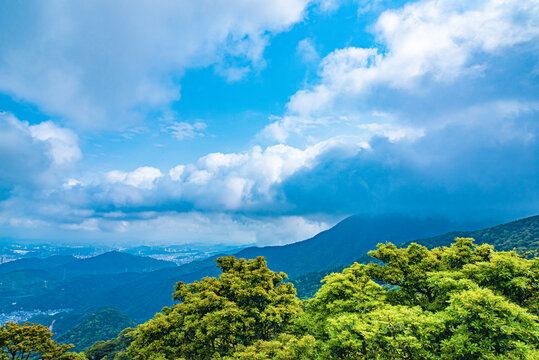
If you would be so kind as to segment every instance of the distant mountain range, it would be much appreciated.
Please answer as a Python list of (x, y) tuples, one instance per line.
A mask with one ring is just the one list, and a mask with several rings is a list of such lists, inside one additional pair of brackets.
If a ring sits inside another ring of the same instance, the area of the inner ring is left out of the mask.
[(154, 259), (149, 257), (142, 257), (116, 251), (112, 251), (94, 257), (79, 259), (72, 256), (52, 256), (44, 259), (34, 258), (28, 258), (0, 264), (0, 275), (14, 271), (31, 269), (36, 270), (44, 270), (53, 275), (61, 276), (65, 278), (85, 275), (114, 274), (130, 272), (147, 272), (157, 270), (168, 267), (174, 267), (177, 265), (172, 262)]
[[(191, 282), (206, 276), (216, 276), (219, 272), (214, 261), (218, 256), (180, 266), (154, 259), (115, 252), (111, 252), (93, 258), (72, 260), (61, 257), (53, 257), (46, 259), (26, 259), (31, 261), (0, 264), (0, 312), (8, 312), (21, 309), (71, 309), (75, 312), (83, 312), (103, 306), (112, 306), (136, 321), (143, 321), (151, 317), (163, 307), (172, 304), (173, 285), (178, 281)], [(453, 225), (445, 221), (433, 219), (419, 219), (398, 215), (387, 215), (376, 217), (353, 216), (344, 220), (332, 228), (304, 241), (283, 246), (257, 247), (247, 248), (236, 253), (235, 257), (248, 258), (265, 255), (271, 270), (286, 272), (297, 286), (300, 294), (305, 296), (307, 288), (310, 295), (320, 286), (320, 280), (327, 272), (352, 263), (358, 259), (368, 260), (365, 255), (380, 242), (406, 243), (415, 240), (428, 245), (449, 244), (455, 236), (475, 236), (480, 241), (493, 241), (504, 249), (515, 247), (521, 251), (539, 248), (537, 231), (539, 216), (528, 218), (491, 228), (472, 232), (462, 231), (447, 233)], [(447, 235), (434, 236), (443, 233)]]

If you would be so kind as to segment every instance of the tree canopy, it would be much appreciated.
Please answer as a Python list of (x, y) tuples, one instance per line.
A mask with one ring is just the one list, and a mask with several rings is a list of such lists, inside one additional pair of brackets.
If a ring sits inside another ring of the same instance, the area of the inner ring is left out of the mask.
[[(366, 264), (356, 263), (342, 271), (326, 276), (320, 289), (312, 299), (300, 301), (286, 274), (270, 271), (262, 256), (252, 260), (238, 259), (230, 256), (217, 259), (217, 266), (223, 271), (218, 278), (208, 277), (190, 284), (177, 283), (173, 297), (178, 302), (164, 309), (148, 322), (124, 331), (115, 339), (95, 343), (85, 354), (91, 359), (125, 360), (132, 359), (245, 359), (307, 360), (316, 359), (437, 359), (460, 360), (491, 359), (539, 359), (539, 260), (529, 253), (519, 254), (514, 251), (496, 252), (490, 244), (476, 245), (472, 238), (457, 238), (451, 246), (432, 249), (413, 243), (402, 249), (390, 243), (380, 245), (368, 254), (377, 261)], [(50, 331), (42, 325), (7, 323), (0, 328), (0, 360), (59, 359), (85, 359), (85, 355), (67, 352), (73, 345), (60, 345), (53, 340)]]
[(191, 284), (177, 283), (173, 298), (180, 302), (173, 306), (165, 309), (153, 319), (137, 327), (134, 333), (135, 340), (129, 349), (129, 354), (136, 359), (157, 359), (161, 358), (172, 359), (182, 358), (187, 359), (213, 359), (233, 354), (237, 349), (250, 345), (259, 340), (268, 342), (286, 330), (290, 321), (298, 316), (301, 311), (300, 303), (292, 284), (284, 282), (286, 275), (269, 270), (262, 256), (252, 260), (236, 259), (230, 256), (217, 259), (217, 263), (222, 272), (218, 279), (209, 277)]
[(74, 353), (68, 353), (67, 351), (74, 347), (71, 345), (59, 344), (52, 338), (52, 334), (47, 327), (36, 324), (25, 323), (21, 325), (14, 322), (8, 322), (0, 327), (0, 360), (17, 360), (40, 359), (48, 360), (65, 359), (80, 359), (78, 355)]
[(451, 246), (429, 249), (414, 243), (405, 248), (399, 248), (392, 244), (379, 244), (377, 249), (368, 253), (380, 263), (360, 264), (356, 263), (342, 272), (329, 275), (323, 280), (324, 284), (313, 299), (303, 302), (305, 311), (295, 318), (289, 332), (270, 341), (260, 341), (241, 349), (231, 358), (248, 359), (359, 359), (539, 359), (538, 281), (539, 260), (512, 252), (497, 252), (489, 245), (476, 246), (471, 238), (457, 238)]

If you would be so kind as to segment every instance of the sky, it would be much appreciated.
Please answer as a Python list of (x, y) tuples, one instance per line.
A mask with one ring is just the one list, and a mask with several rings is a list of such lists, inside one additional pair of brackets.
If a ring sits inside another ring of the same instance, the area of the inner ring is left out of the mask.
[(535, 0), (424, 0), (416, 1), (312, 0), (86, 1), (0, 1), (0, 238), (71, 243), (171, 244), (175, 243), (284, 244), (308, 238), (352, 214), (400, 213), (421, 217), (442, 217), (455, 221), (503, 222), (539, 213), (539, 3)]

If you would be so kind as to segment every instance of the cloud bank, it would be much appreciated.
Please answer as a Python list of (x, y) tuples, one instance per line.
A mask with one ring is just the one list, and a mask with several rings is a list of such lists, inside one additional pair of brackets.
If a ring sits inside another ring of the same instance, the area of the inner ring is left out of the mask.
[[(119, 164), (103, 171), (82, 171), (85, 160), (74, 131), (51, 121), (31, 125), (4, 112), (0, 117), (1, 190), (0, 225), (4, 233), (30, 237), (38, 228), (44, 237), (70, 238), (76, 234), (88, 239), (151, 239), (157, 242), (228, 241), (263, 244), (291, 242), (311, 236), (349, 214), (400, 212), (414, 215), (502, 221), (537, 213), (539, 166), (539, 131), (538, 70), (539, 5), (535, 2), (423, 0), (382, 12), (370, 29), (377, 40), (369, 47), (348, 46), (334, 50), (320, 59), (312, 39), (301, 37), (295, 49), (307, 67), (318, 62), (318, 76), (294, 93), (282, 113), (273, 115), (265, 128), (241, 151), (211, 152), (195, 160), (163, 168), (149, 162), (127, 169)], [(271, 36), (306, 18), (307, 0), (268, 3), (218, 2), (210, 6), (203, 2), (162, 3), (157, 7), (134, 1), (132, 12), (120, 14), (116, 6), (98, 2), (80, 8), (70, 3), (55, 2), (49, 7), (33, 6), (29, 36), (13, 32), (30, 43), (9, 44), (0, 56), (0, 88), (63, 117), (77, 129), (91, 126), (121, 128), (122, 121), (143, 116), (150, 109), (164, 109), (180, 95), (180, 78), (187, 68), (211, 66), (231, 83), (264, 66), (263, 54)], [(169, 122), (164, 130), (179, 139), (205, 138), (205, 122)], [(327, 1), (317, 5), (321, 11), (335, 11), (339, 2)], [(140, 43), (126, 42), (126, 33), (139, 35)], [(98, 21), (97, 14), (105, 7), (110, 16)], [(29, 61), (34, 51), (39, 61)], [(61, 13), (63, 21), (52, 24)], [(0, 24), (8, 30), (13, 22)], [(27, 16), (26, 8), (18, 16)]]

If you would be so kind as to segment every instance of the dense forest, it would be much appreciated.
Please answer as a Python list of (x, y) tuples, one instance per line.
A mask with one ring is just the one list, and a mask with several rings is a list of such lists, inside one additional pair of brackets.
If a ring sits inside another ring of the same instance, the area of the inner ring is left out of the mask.
[[(341, 272), (328, 274), (314, 298), (303, 301), (298, 298), (293, 284), (286, 281), (286, 274), (271, 271), (263, 257), (247, 260), (231, 256), (219, 258), (216, 263), (222, 273), (217, 277), (209, 277), (187, 284), (180, 282), (175, 287), (173, 306), (165, 308), (152, 319), (132, 329), (127, 329), (114, 339), (96, 343), (83, 353), (70, 353), (65, 345), (55, 344), (40, 326), (6, 324), (0, 330), (0, 344), (4, 357), (16, 359), (34, 358), (41, 354), (43, 358), (140, 359), (533, 359), (539, 358), (539, 259), (532, 254), (513, 251), (495, 251), (493, 245), (475, 244), (471, 238), (458, 238), (448, 247), (429, 248), (415, 243), (400, 248), (390, 243), (382, 244), (368, 254), (378, 261), (367, 264), (355, 263)], [(40, 349), (30, 328), (38, 328), (48, 348)], [(25, 348), (22, 356), (13, 350)]]

